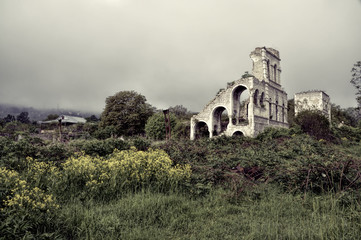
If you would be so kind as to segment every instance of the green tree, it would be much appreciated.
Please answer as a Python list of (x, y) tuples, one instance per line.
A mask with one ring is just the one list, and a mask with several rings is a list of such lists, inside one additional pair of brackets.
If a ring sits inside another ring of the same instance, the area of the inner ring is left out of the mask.
[(190, 113), (187, 109), (187, 108), (182, 105), (177, 105), (173, 107), (168, 108), (170, 109), (168, 110), (172, 113), (173, 113), (178, 117), (176, 118), (183, 119), (190, 119), (192, 115), (192, 113)]
[(59, 116), (58, 114), (49, 114), (45, 120), (43, 121), (48, 121), (57, 119)]
[(89, 117), (84, 118), (88, 121), (86, 122), (97, 122), (100, 120), (94, 115), (92, 115)]
[(17, 122), (18, 121), (25, 124), (29, 124), (30, 122), (30, 120), (28, 112), (22, 112), (17, 116), (16, 120), (17, 118)]
[(11, 115), (12, 114), (8, 114), (4, 119), (5, 123), (11, 122), (15, 121), (15, 116)]
[[(155, 140), (164, 140), (165, 138), (165, 121), (164, 114), (162, 113), (157, 113), (150, 117), (147, 122), (145, 126), (146, 135), (151, 138)], [(174, 114), (170, 114), (171, 133), (172, 135), (172, 131), (176, 125), (176, 118)]]
[(114, 133), (119, 136), (124, 135), (129, 136), (139, 134), (143, 134), (146, 122), (153, 113), (153, 107), (146, 102), (146, 98), (142, 95), (134, 91), (121, 91), (112, 96), (106, 97), (106, 105), (104, 110), (101, 115), (101, 127), (114, 126), (116, 132)]
[(359, 62), (355, 63), (351, 71), (352, 77), (350, 82), (354, 85), (357, 91), (356, 94), (356, 99), (359, 107), (361, 107), (361, 61), (357, 61)]
[(303, 132), (304, 132), (316, 138), (317, 139), (330, 139), (331, 135), (330, 126), (330, 124), (328, 120), (320, 111), (314, 110), (306, 110), (298, 113), (294, 120), (295, 124), (300, 126)]

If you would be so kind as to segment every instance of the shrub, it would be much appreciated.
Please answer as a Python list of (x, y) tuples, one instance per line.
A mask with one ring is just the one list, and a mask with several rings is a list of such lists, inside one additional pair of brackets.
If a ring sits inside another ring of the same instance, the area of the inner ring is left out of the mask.
[(53, 237), (51, 233), (56, 231), (52, 225), (51, 220), (54, 217), (59, 206), (52, 194), (48, 194), (43, 190), (31, 184), (22, 178), (18, 172), (2, 167), (0, 170), (0, 220), (0, 230), (1, 234), (4, 239), (23, 239), (26, 237), (30, 239), (37, 239), (45, 237)]
[(123, 140), (119, 139), (111, 138), (107, 138), (109, 139), (101, 140), (94, 139), (92, 140), (76, 140), (72, 141), (69, 145), (73, 148), (75, 152), (83, 152), (88, 155), (95, 156), (105, 156), (110, 154), (116, 149), (120, 150), (124, 150), (129, 148), (128, 143)]
[[(147, 136), (155, 140), (164, 140), (166, 135), (165, 128), (165, 121), (164, 114), (162, 113), (157, 113), (150, 117), (147, 122), (145, 126), (145, 131)], [(174, 114), (170, 114), (170, 123), (171, 129), (175, 129), (174, 128), (176, 124), (176, 118)]]
[(189, 165), (180, 165), (172, 166), (172, 161), (165, 152), (160, 150), (138, 151), (133, 147), (129, 150), (122, 151), (116, 150), (107, 158), (94, 157), (87, 155), (83, 155), (72, 157), (65, 162), (62, 166), (62, 174), (58, 175), (54, 181), (57, 185), (57, 195), (66, 199), (67, 197), (96, 198), (110, 199), (122, 194), (123, 192), (136, 191), (143, 188), (150, 188), (159, 191), (168, 191), (176, 188), (179, 184), (187, 181), (190, 177), (191, 171)]
[(141, 137), (137, 137), (130, 140), (131, 147), (132, 146), (134, 146), (137, 150), (142, 151), (146, 151), (151, 146), (151, 142), (145, 138)]
[(295, 124), (299, 125), (301, 127), (302, 131), (317, 139), (331, 139), (330, 124), (328, 120), (323, 114), (318, 111), (310, 110), (306, 110), (299, 113), (298, 114), (295, 118)]

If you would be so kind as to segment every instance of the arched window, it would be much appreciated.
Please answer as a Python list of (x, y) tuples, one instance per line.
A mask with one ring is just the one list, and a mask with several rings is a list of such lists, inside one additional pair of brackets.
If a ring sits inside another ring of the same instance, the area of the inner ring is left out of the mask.
[(278, 121), (278, 101), (276, 101), (275, 112), (275, 120)]
[(260, 106), (263, 107), (264, 107), (264, 92), (262, 92), (260, 98)]
[(275, 63), (274, 68), (274, 81), (277, 82), (277, 66)]
[(273, 116), (272, 115), (272, 100), (270, 97), (269, 102), (269, 117), (271, 120)]
[(254, 94), (254, 103), (257, 107), (258, 100), (258, 97), (259, 91), (257, 88)]
[(267, 76), (269, 80), (270, 78), (270, 67), (269, 60), (267, 60)]

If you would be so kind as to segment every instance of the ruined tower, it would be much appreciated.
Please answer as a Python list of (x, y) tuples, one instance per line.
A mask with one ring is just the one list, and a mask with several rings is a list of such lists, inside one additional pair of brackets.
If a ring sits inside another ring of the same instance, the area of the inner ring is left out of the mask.
[(317, 110), (321, 112), (324, 116), (328, 118), (328, 119), (331, 124), (331, 104), (329, 95), (327, 95), (324, 91), (318, 90), (312, 90), (310, 91), (306, 91), (294, 94), (295, 108), (295, 115), (304, 110)]
[(288, 128), (287, 115), (287, 94), (282, 88), (280, 79), (281, 73), (279, 52), (275, 49), (263, 47), (258, 47), (249, 55), (253, 62), (252, 74), (244, 74), (242, 78), (227, 84), (227, 88), (220, 91), (213, 100), (208, 103), (201, 112), (191, 118), (191, 139), (195, 139), (201, 135), (205, 134), (210, 137), (221, 135), (231, 136), (236, 135), (243, 135), (253, 137), (257, 136), (261, 132), (268, 126)]

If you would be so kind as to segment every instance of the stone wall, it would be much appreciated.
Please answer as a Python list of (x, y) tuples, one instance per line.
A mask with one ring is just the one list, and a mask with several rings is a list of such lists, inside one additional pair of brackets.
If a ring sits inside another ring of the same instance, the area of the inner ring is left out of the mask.
[(331, 105), (330, 98), (324, 91), (314, 90), (312, 91), (308, 91), (297, 93), (296, 93), (294, 97), (295, 105), (295, 115), (304, 110), (318, 110), (322, 112), (329, 120), (331, 123)]

